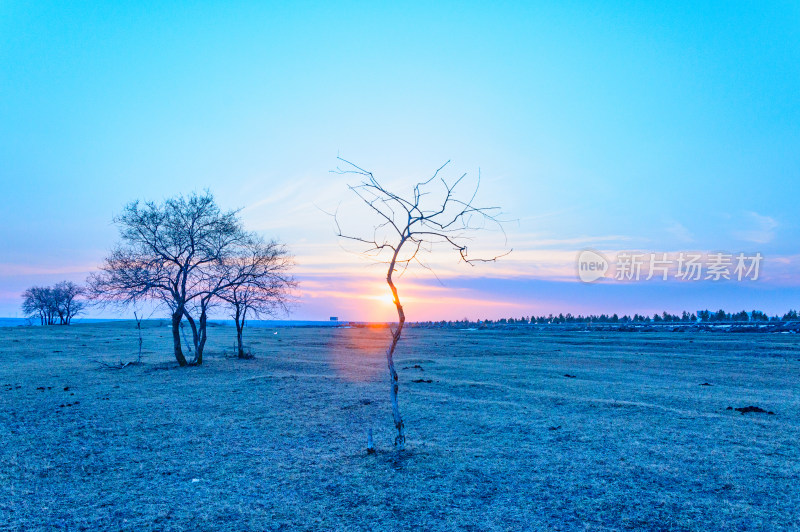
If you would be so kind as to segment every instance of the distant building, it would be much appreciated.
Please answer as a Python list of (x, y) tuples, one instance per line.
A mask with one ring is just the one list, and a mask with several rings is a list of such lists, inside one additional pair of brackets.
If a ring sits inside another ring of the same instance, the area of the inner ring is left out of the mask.
[(338, 317), (334, 316), (333, 316), (328, 319), (331, 321), (338, 321)]

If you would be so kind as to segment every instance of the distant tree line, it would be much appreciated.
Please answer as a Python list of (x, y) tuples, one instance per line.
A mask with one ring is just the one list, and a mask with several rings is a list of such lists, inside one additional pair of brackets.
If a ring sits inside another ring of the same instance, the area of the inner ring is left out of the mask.
[(28, 289), (23, 293), (23, 299), (22, 310), (29, 319), (38, 319), (42, 325), (51, 325), (56, 324), (69, 325), (75, 316), (85, 309), (86, 302), (78, 298), (86, 292), (84, 288), (70, 281), (63, 281), (51, 286), (35, 286)]
[(517, 318), (505, 318), (494, 320), (489, 319), (476, 321), (467, 319), (452, 321), (439, 321), (417, 322), (418, 325), (462, 326), (466, 327), (480, 325), (508, 324), (515, 325), (572, 324), (583, 324), (602, 323), (606, 324), (663, 323), (694, 323), (699, 321), (705, 323), (780, 322), (795, 321), (799, 319), (797, 311), (791, 310), (781, 316), (777, 315), (769, 316), (764, 312), (755, 310), (748, 312), (743, 310), (735, 313), (731, 313), (721, 310), (715, 311), (703, 310), (696, 313), (691, 313), (684, 311), (679, 315), (666, 312), (649, 316), (639, 314), (618, 316), (618, 314), (582, 315), (564, 314), (541, 316), (524, 316)]

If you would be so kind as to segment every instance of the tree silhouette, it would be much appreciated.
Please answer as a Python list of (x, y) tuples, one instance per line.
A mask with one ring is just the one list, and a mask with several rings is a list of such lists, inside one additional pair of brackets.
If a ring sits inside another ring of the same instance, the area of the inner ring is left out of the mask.
[[(257, 236), (244, 230), (237, 211), (221, 211), (210, 192), (170, 198), (161, 203), (133, 201), (114, 220), (120, 228), (121, 242), (111, 252), (97, 272), (90, 276), (89, 283), (93, 297), (101, 301), (126, 305), (148, 300), (163, 304), (170, 309), (172, 320), (173, 348), (176, 360), (182, 366), (202, 364), (203, 351), (207, 337), (207, 323), (209, 308), (223, 301), (221, 296), (234, 287), (249, 284), (264, 284), (270, 280), (270, 256), (260, 258), (264, 260), (238, 260), (249, 256), (252, 250), (265, 248)], [(194, 348), (194, 359), (186, 360), (181, 347), (181, 322), (185, 318), (191, 326)]]
[(349, 186), (350, 190), (366, 205), (379, 222), (373, 228), (372, 236), (360, 236), (343, 233), (336, 213), (334, 217), (339, 237), (355, 241), (368, 246), (362, 253), (373, 257), (387, 265), (386, 281), (390, 289), (398, 317), (398, 324), (391, 333), (391, 342), (386, 352), (390, 384), (390, 397), (394, 423), (397, 433), (395, 445), (399, 451), (405, 448), (405, 428), (398, 404), (399, 381), (393, 358), (406, 319), (393, 274), (402, 275), (412, 262), (431, 269), (420, 260), (420, 253), (431, 252), (437, 247), (445, 247), (458, 253), (460, 261), (472, 265), (477, 262), (493, 262), (511, 251), (488, 258), (476, 258), (469, 255), (467, 246), (472, 232), (485, 229), (489, 224), (502, 231), (499, 207), (479, 207), (474, 204), (480, 183), (480, 174), (473, 189), (463, 195), (466, 173), (449, 183), (439, 175), (450, 161), (439, 167), (429, 179), (416, 183), (410, 194), (402, 195), (383, 186), (372, 173), (351, 162), (339, 157), (340, 164), (333, 173), (358, 175), (362, 180), (359, 184)]

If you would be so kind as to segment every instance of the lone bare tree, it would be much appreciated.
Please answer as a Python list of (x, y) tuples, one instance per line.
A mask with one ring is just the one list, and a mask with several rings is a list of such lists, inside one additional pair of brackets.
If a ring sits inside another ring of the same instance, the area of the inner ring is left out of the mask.
[[(221, 277), (220, 272), (228, 271), (226, 264), (235, 259), (242, 248), (250, 244), (256, 237), (243, 229), (237, 211), (221, 211), (210, 192), (167, 199), (163, 204), (132, 202), (114, 220), (120, 227), (121, 242), (108, 256), (98, 272), (90, 276), (89, 283), (92, 296), (103, 301), (124, 304), (132, 304), (147, 299), (162, 303), (170, 309), (172, 320), (173, 348), (176, 359), (181, 366), (202, 364), (203, 349), (207, 338), (208, 310), (220, 293), (235, 283), (247, 282), (262, 272), (255, 268), (240, 268), (235, 277)], [(187, 319), (192, 329), (194, 348), (194, 359), (188, 362), (182, 351), (180, 326), (183, 318)], [(192, 315), (192, 311), (197, 313), (197, 320)]]
[(472, 189), (463, 194), (466, 173), (449, 183), (439, 175), (450, 161), (439, 167), (429, 179), (416, 183), (411, 191), (404, 195), (386, 188), (368, 171), (345, 159), (339, 158), (340, 164), (334, 173), (358, 175), (362, 179), (361, 183), (348, 186), (369, 209), (377, 220), (370, 237), (343, 233), (338, 217), (334, 215), (338, 236), (367, 245), (363, 253), (374, 257), (388, 265), (386, 278), (398, 316), (398, 325), (391, 332), (391, 341), (386, 353), (389, 377), (391, 406), (396, 430), (395, 446), (400, 450), (405, 448), (405, 428), (398, 404), (399, 381), (393, 358), (406, 319), (394, 278), (396, 271), (400, 277), (413, 262), (427, 268), (431, 268), (420, 260), (420, 253), (433, 251), (434, 247), (445, 247), (457, 252), (460, 262), (472, 265), (477, 262), (493, 262), (511, 251), (488, 258), (477, 258), (469, 256), (467, 247), (471, 232), (484, 229), (491, 224), (501, 231), (500, 207), (479, 207), (474, 204), (480, 183), (480, 176)]

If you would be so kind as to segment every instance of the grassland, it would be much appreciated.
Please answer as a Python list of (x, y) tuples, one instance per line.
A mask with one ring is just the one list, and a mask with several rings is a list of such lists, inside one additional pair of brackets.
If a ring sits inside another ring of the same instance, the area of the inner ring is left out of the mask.
[[(456, 530), (764, 530), (797, 529), (800, 518), (800, 340), (793, 334), (503, 332), (410, 329), (401, 342), (397, 357), (401, 381), (400, 402), (408, 427), (409, 451), (400, 455), (391, 449), (392, 431), (384, 366), (385, 329), (252, 329), (246, 332), (255, 360), (232, 359), (233, 329), (212, 327), (204, 366), (178, 369), (170, 354), (170, 335), (165, 323), (146, 323), (144, 364), (109, 370), (100, 364), (136, 360), (136, 332), (131, 322), (63, 327), (1, 328), (0, 338), (0, 529), (224, 530)], [(378, 454), (365, 454), (366, 428), (373, 427)], [(773, 415), (727, 410), (751, 405), (774, 411)]]

